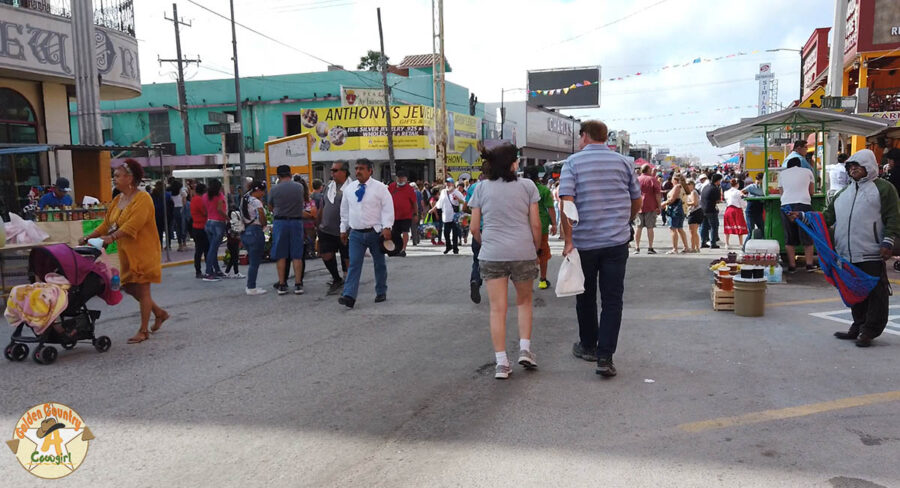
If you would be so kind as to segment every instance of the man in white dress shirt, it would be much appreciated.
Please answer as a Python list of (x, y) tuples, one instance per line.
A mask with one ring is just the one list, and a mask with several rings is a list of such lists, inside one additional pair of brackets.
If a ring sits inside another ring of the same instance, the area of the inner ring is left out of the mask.
[(370, 251), (374, 264), (376, 283), (376, 303), (385, 301), (387, 289), (387, 268), (384, 254), (381, 247), (382, 237), (386, 240), (391, 240), (391, 228), (394, 222), (393, 200), (386, 185), (372, 178), (373, 170), (372, 162), (363, 158), (356, 161), (355, 171), (357, 179), (348, 183), (344, 189), (341, 204), (341, 218), (340, 229), (342, 241), (349, 246), (350, 264), (342, 295), (337, 301), (351, 309), (355, 304), (366, 248)]

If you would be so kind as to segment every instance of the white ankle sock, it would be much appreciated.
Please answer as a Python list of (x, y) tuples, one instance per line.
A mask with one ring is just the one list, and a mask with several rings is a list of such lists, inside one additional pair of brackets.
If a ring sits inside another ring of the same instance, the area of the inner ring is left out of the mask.
[(509, 366), (509, 361), (507, 355), (508, 354), (504, 351), (502, 352), (495, 352), (496, 364), (501, 365)]
[(531, 343), (530, 339), (520, 339), (520, 350), (525, 350), (530, 351), (530, 343)]

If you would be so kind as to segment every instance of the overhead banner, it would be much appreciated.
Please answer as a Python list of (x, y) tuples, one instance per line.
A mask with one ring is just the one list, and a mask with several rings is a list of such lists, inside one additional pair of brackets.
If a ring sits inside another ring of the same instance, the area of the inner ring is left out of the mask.
[[(386, 109), (382, 106), (341, 107), (301, 110), (300, 119), (303, 131), (310, 134), (312, 152), (331, 151), (380, 150), (387, 149)], [(434, 125), (434, 107), (418, 105), (391, 106), (393, 143), (395, 149), (427, 149), (435, 146)], [(477, 146), (479, 118), (451, 112), (448, 117), (448, 152), (462, 153), (470, 146)]]
[(380, 89), (347, 87), (341, 86), (341, 106), (384, 106), (384, 90)]

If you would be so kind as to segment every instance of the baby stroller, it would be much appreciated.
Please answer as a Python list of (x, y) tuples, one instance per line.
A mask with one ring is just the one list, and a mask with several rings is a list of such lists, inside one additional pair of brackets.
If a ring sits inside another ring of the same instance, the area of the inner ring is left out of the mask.
[(98, 352), (105, 352), (112, 346), (108, 336), (95, 336), (95, 323), (100, 316), (100, 311), (88, 309), (86, 304), (91, 297), (99, 296), (112, 306), (122, 299), (121, 292), (113, 290), (113, 276), (107, 272), (106, 265), (96, 261), (103, 253), (94, 247), (79, 247), (74, 249), (65, 244), (56, 244), (45, 247), (35, 248), (30, 252), (28, 269), (31, 282), (44, 282), (48, 274), (55, 273), (65, 277), (71, 285), (67, 291), (68, 305), (54, 322), (39, 333), (25, 322), (17, 325), (4, 352), (5, 357), (11, 361), (23, 361), (29, 354), (29, 344), (37, 344), (33, 353), (33, 360), (40, 364), (51, 364), (57, 359), (57, 349), (47, 344), (57, 344), (66, 350), (72, 350), (79, 341), (90, 341)]

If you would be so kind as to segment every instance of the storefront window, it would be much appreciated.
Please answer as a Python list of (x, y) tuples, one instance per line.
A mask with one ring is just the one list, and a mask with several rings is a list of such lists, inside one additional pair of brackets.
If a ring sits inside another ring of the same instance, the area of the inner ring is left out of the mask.
[[(28, 194), (31, 188), (40, 184), (40, 176), (38, 166), (38, 157), (36, 153), (22, 154), (0, 155), (0, 197), (11, 212), (21, 213), (22, 208), (28, 204)], [(37, 129), (37, 124), (34, 112), (26, 99), (18, 92), (5, 88), (0, 88), (0, 144), (6, 143), (19, 144), (38, 144)]]

